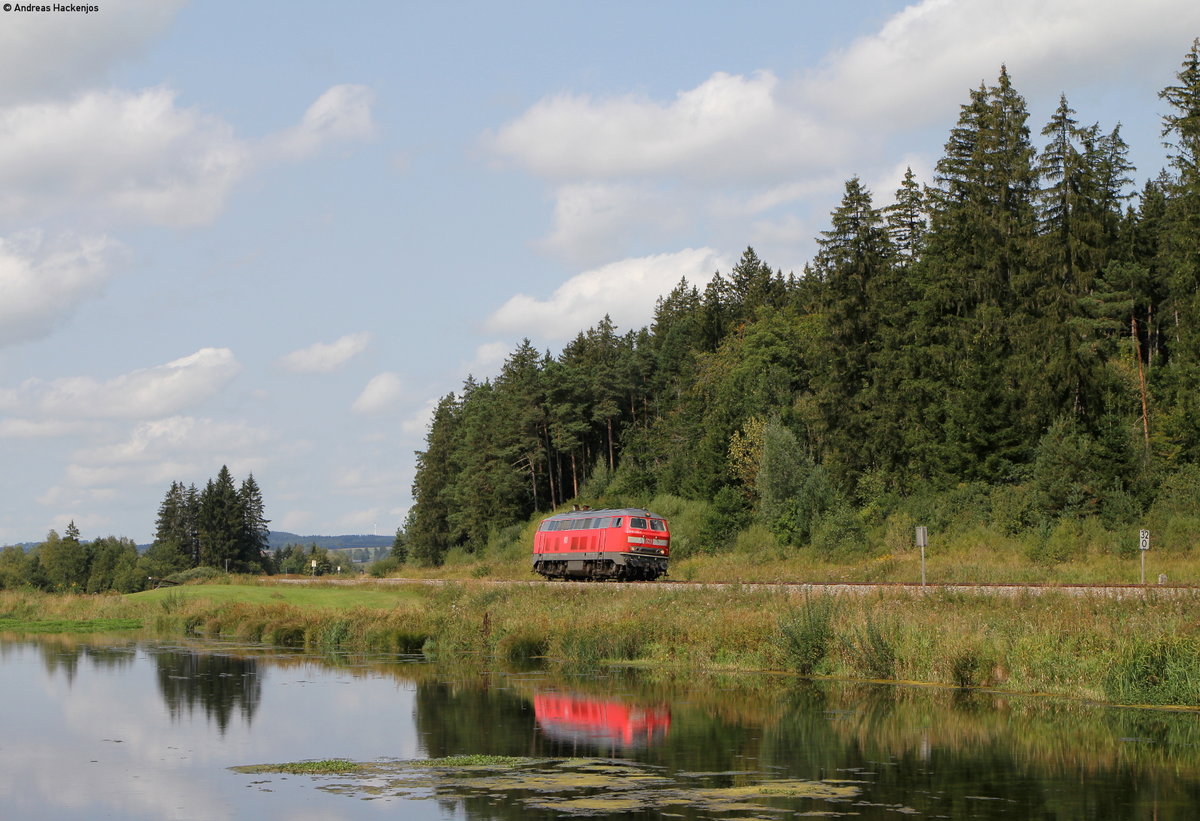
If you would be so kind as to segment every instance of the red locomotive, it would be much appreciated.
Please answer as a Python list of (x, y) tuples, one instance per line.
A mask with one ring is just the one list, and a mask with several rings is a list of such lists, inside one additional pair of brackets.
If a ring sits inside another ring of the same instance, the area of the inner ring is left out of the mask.
[(652, 580), (666, 574), (670, 547), (670, 536), (667, 521), (661, 517), (642, 509), (597, 510), (581, 509), (548, 517), (542, 521), (534, 538), (533, 570), (547, 578), (603, 580)]

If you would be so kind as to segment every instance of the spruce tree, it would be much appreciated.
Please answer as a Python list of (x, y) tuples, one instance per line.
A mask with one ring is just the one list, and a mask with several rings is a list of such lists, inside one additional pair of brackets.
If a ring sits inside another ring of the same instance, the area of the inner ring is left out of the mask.
[(1159, 238), (1159, 268), (1167, 273), (1169, 290), (1167, 310), (1170, 316), (1168, 349), (1170, 357), (1168, 371), (1160, 376), (1162, 390), (1171, 408), (1166, 421), (1167, 431), (1182, 458), (1190, 460), (1200, 459), (1200, 320), (1200, 217), (1200, 42), (1199, 38), (1193, 42), (1177, 76), (1177, 83), (1164, 89), (1159, 95), (1170, 107), (1163, 119), (1163, 135), (1170, 152), (1170, 161), (1174, 174), (1167, 186), (1168, 195)]
[(837, 468), (848, 473), (843, 480), (867, 467), (872, 437), (867, 428), (867, 404), (874, 378), (872, 362), (877, 349), (880, 320), (874, 301), (878, 282), (886, 277), (894, 255), (882, 215), (873, 206), (871, 195), (856, 176), (847, 182), (840, 206), (831, 213), (831, 229), (822, 233), (816, 265), (823, 282), (826, 358), (817, 381), (817, 401), (823, 417), (829, 457)]
[(249, 568), (261, 566), (263, 558), (269, 550), (269, 521), (265, 515), (265, 505), (260, 488), (251, 473), (242, 483), (238, 492), (238, 502), (243, 518), (241, 529), (240, 561)]

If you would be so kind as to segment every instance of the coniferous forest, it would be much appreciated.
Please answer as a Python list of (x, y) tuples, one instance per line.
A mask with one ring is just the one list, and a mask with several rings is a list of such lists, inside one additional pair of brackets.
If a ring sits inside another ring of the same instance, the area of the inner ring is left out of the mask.
[(700, 506), (703, 520), (690, 543), (675, 541), (676, 553), (721, 551), (751, 528), (781, 549), (808, 547), (833, 554), (862, 549), (872, 528), (911, 536), (909, 524), (969, 520), (1002, 534), (1050, 534), (1086, 521), (1114, 533), (1153, 519), (1161, 545), (1184, 551), (1200, 538), (1200, 187), (1200, 44), (1197, 39), (1161, 99), (1168, 166), (1139, 187), (1118, 124), (1089, 123), (1064, 97), (1046, 124), (1030, 123), (1026, 103), (1006, 72), (969, 93), (928, 183), (909, 173), (884, 197), (851, 178), (819, 239), (816, 257), (799, 273), (782, 274), (748, 247), (737, 264), (701, 288), (684, 280), (659, 299), (649, 328), (621, 330), (606, 317), (551, 356), (523, 341), (494, 378), (468, 382), (439, 402), (417, 461), (413, 505), (402, 535), (410, 558), (437, 565), (452, 551), (480, 553), (497, 534), (577, 498), (609, 504)]

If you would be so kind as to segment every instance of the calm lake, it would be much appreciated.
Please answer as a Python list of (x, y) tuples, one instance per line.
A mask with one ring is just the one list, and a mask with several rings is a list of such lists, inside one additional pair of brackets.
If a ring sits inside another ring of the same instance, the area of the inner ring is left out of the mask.
[[(802, 682), (783, 676), (710, 676), (669, 672), (502, 670), (490, 663), (435, 664), (404, 657), (317, 656), (244, 645), (52, 636), (35, 639), (0, 639), (0, 819), (505, 819), (594, 818), (773, 819), (799, 817), (1002, 819), (1191, 819), (1200, 817), (1200, 714), (1122, 709), (1058, 700), (928, 688)], [(237, 772), (230, 767), (334, 758), (373, 763), (366, 771), (317, 775)], [(408, 761), (471, 754), (521, 757), (489, 766), (418, 767)]]

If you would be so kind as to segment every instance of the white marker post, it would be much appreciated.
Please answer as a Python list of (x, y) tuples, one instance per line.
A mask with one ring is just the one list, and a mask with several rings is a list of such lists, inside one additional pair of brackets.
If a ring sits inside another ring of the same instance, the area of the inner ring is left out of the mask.
[(1141, 559), (1141, 584), (1144, 586), (1146, 582), (1145, 569), (1145, 559), (1147, 551), (1150, 549), (1150, 531), (1147, 529), (1141, 529), (1139, 532), (1139, 544)]
[(926, 584), (925, 549), (927, 545), (927, 526), (917, 526), (915, 535), (916, 543), (921, 552), (921, 584), (923, 588)]

